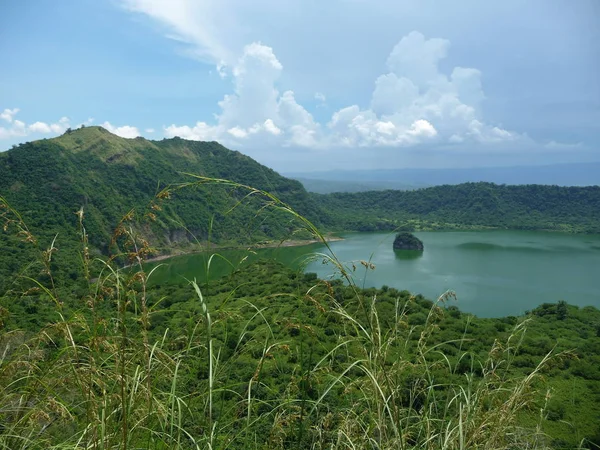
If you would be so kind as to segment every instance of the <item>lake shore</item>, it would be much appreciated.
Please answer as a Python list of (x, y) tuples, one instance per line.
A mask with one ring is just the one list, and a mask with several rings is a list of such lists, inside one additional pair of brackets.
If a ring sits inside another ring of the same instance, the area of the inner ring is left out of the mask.
[[(205, 252), (209, 250), (248, 250), (268, 248), (297, 247), (320, 243), (324, 242), (319, 239), (299, 240), (295, 240), (291, 240), (263, 242), (261, 243), (249, 246), (222, 247), (214, 245), (211, 245), (202, 250), (182, 251), (171, 254), (163, 254), (147, 258), (143, 263), (151, 263), (163, 261), (179, 256), (197, 254)], [(337, 236), (327, 236), (325, 239), (326, 243), (345, 240), (344, 238)]]

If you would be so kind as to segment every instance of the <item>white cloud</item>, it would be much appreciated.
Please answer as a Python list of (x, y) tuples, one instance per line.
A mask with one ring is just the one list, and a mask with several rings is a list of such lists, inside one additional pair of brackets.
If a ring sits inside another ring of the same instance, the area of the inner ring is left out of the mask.
[(57, 134), (61, 134), (65, 132), (70, 126), (70, 121), (68, 117), (61, 117), (63, 118), (59, 119), (58, 123), (50, 124), (50, 128), (53, 133)]
[(140, 136), (140, 133), (137, 127), (126, 125), (118, 127), (113, 126), (110, 122), (106, 121), (100, 125), (105, 128), (112, 133), (124, 138), (134, 138)]
[(455, 67), (449, 76), (440, 71), (439, 62), (447, 55), (450, 43), (443, 39), (426, 39), (421, 33), (411, 32), (394, 47), (387, 60), (388, 73), (382, 74), (376, 79), (369, 109), (362, 110), (356, 105), (344, 108), (334, 114), (329, 126), (335, 133), (335, 138), (345, 145), (372, 146), (413, 146), (424, 142), (457, 143), (468, 141), (479, 144), (488, 144), (508, 141), (527, 140), (526, 136), (487, 124), (482, 120), (480, 104), (485, 97), (481, 85), (481, 72), (476, 69)]
[(155, 129), (153, 128), (146, 128), (145, 131), (147, 133), (154, 133), (155, 131)]
[(216, 66), (216, 68), (217, 72), (222, 79), (226, 78), (227, 76), (226, 64), (222, 59)]
[(303, 107), (296, 102), (293, 91), (287, 91), (279, 98), (277, 111), (280, 123), (284, 130), (288, 130), (289, 137), (284, 145), (293, 145), (303, 147), (314, 147), (318, 146), (318, 138), (319, 126), (314, 120), (312, 115)]
[(13, 118), (19, 111), (18, 107), (13, 109), (4, 109), (2, 113), (0, 113), (0, 118), (10, 123), (13, 121)]
[(233, 127), (228, 130), (227, 129), (228, 133), (237, 138), (245, 138), (248, 134), (249, 133), (245, 130), (239, 127)]
[(37, 134), (63, 134), (70, 125), (70, 121), (67, 117), (63, 117), (55, 123), (48, 123), (37, 121), (28, 125), (24, 122), (15, 118), (15, 115), (20, 111), (17, 107), (13, 109), (5, 109), (0, 115), (1, 118), (10, 123), (10, 127), (0, 127), (0, 139), (11, 139), (25, 137)]
[(314, 146), (317, 142), (315, 138), (318, 127), (310, 113), (296, 102), (294, 94), (291, 90), (280, 94), (276, 86), (283, 67), (270, 47), (255, 42), (244, 47), (244, 52), (231, 70), (234, 92), (225, 96), (218, 104), (221, 110), (217, 117), (217, 122), (214, 126), (200, 121), (194, 127), (173, 125), (165, 127), (165, 134), (170, 137), (179, 136), (183, 138), (199, 140), (217, 140), (230, 145), (238, 145), (241, 141), (258, 143), (267, 140), (277, 139), (280, 144), (286, 146)]
[[(326, 127), (315, 121), (313, 117), (296, 99), (293, 91), (287, 90), (281, 94), (277, 87), (283, 68), (272, 48), (257, 42), (245, 46), (242, 56), (231, 66), (233, 92), (225, 96), (218, 104), (220, 111), (216, 116), (216, 124), (198, 122), (194, 127), (174, 125), (165, 128), (165, 135), (204, 140), (218, 140), (227, 145), (256, 147), (265, 145), (265, 141), (282, 146), (319, 148), (340, 147), (407, 147), (427, 143), (435, 143), (491, 145), (506, 142), (531, 141), (527, 136), (486, 123), (482, 118), (481, 103), (485, 98), (482, 88), (480, 71), (473, 68), (455, 67), (447, 74), (440, 70), (440, 61), (447, 56), (450, 46), (449, 41), (437, 38), (429, 39), (414, 30), (399, 41), (393, 48), (386, 61), (388, 71), (376, 78), (369, 108), (363, 109), (356, 104), (335, 111)], [(317, 91), (315, 99), (324, 102), (326, 97)]]
[[(504, 142), (532, 142), (527, 136), (486, 122), (482, 116), (481, 102), (485, 99), (481, 82), (482, 73), (475, 68), (455, 67), (447, 71), (441, 69), (441, 63), (450, 51), (450, 41), (440, 38), (428, 38), (418, 31), (412, 31), (400, 39), (390, 52), (385, 62), (387, 70), (376, 78), (370, 102), (366, 106), (351, 105), (334, 112), (327, 126), (322, 125), (296, 100), (294, 92), (288, 89), (281, 94), (278, 87), (283, 67), (271, 47), (256, 42), (243, 46), (254, 32), (238, 21), (252, 11), (255, 18), (268, 12), (282, 13), (284, 9), (269, 1), (253, 3), (251, 8), (236, 0), (204, 0), (200, 2), (189, 0), (120, 0), (127, 9), (147, 15), (165, 27), (169, 37), (188, 44), (191, 49), (188, 53), (214, 64), (221, 76), (231, 73), (233, 92), (220, 101), (215, 123), (198, 122), (194, 127), (174, 124), (164, 129), (168, 136), (176, 133), (199, 139), (208, 138), (218, 140), (227, 145), (263, 147), (265, 138), (278, 145), (323, 148), (335, 146), (414, 146), (422, 143), (492, 145)], [(324, 93), (316, 92), (317, 108), (322, 107), (326, 100)], [(264, 126), (270, 120), (275, 128)]]
[(32, 124), (28, 127), (31, 132), (36, 133), (51, 133), (52, 131), (51, 127), (47, 124), (39, 121)]
[(12, 123), (12, 129), (16, 136), (23, 136), (27, 135), (26, 125), (24, 122), (15, 119)]
[(258, 43), (252, 43), (244, 48), (244, 53), (232, 70), (234, 89), (234, 93), (226, 96), (219, 104), (221, 111), (219, 118), (219, 124), (227, 129), (235, 126), (245, 128), (274, 117), (277, 113), (278, 90), (274, 87), (282, 71), (282, 66), (275, 56), (271, 48)]
[(420, 33), (416, 31), (413, 31), (401, 39), (395, 46), (389, 56), (386, 63), (389, 70), (400, 78), (405, 78), (410, 80), (420, 88), (427, 88), (433, 83), (443, 76), (439, 73), (438, 64), (440, 60), (446, 57), (450, 44), (448, 40), (435, 38), (427, 39)]
[(142, 13), (156, 20), (164, 27), (165, 36), (188, 46), (186, 51), (188, 55), (217, 64), (219, 75), (225, 74), (222, 68), (235, 61), (235, 57), (229, 46), (223, 42), (234, 38), (238, 30), (245, 28), (241, 24), (235, 23), (235, 15), (231, 13), (229, 2), (221, 0), (205, 0), (201, 1), (179, 0), (121, 0), (121, 4), (130, 11)]
[(212, 141), (216, 140), (218, 135), (217, 128), (209, 125), (204, 122), (197, 122), (194, 127), (184, 126), (178, 126), (173, 124), (164, 128), (164, 132), (167, 137), (175, 137), (177, 136), (182, 138), (191, 140)]
[(425, 120), (420, 119), (411, 124), (411, 128), (406, 133), (413, 136), (433, 137), (437, 135), (437, 131), (432, 124)]
[(375, 89), (372, 96), (371, 103), (371, 108), (375, 113), (383, 115), (389, 115), (393, 114), (399, 110), (407, 108), (411, 106), (419, 96), (419, 90), (408, 78), (399, 78), (395, 73), (391, 73), (379, 76), (375, 82)]
[(273, 122), (271, 119), (266, 119), (263, 126), (265, 130), (266, 131), (271, 134), (276, 136), (281, 134), (282, 132)]

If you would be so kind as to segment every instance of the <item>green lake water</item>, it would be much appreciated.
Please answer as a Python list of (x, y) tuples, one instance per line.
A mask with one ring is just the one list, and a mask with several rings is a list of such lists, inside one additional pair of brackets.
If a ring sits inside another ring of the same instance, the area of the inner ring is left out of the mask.
[[(419, 232), (414, 234), (424, 242), (425, 251), (421, 253), (405, 253), (392, 251), (393, 234), (384, 233), (352, 233), (341, 235), (345, 239), (329, 244), (337, 257), (349, 266), (356, 265), (355, 280), (360, 286), (377, 287), (384, 285), (423, 294), (427, 298), (434, 299), (447, 290), (455, 290), (458, 300), (456, 304), (461, 310), (485, 317), (495, 317), (520, 314), (543, 303), (564, 300), (572, 304), (583, 306), (591, 305), (600, 308), (600, 236), (518, 231)], [(172, 258), (157, 272), (157, 280), (163, 281), (169, 278), (204, 278), (207, 256), (198, 254)], [(301, 261), (311, 253), (326, 251), (324, 246), (315, 244), (306, 246), (259, 250), (258, 255), (249, 255), (250, 261), (258, 256), (275, 257), (286, 264), (299, 267)], [(305, 271), (316, 272), (322, 279), (333, 275), (333, 267), (320, 260), (307, 265)], [(213, 259), (211, 271), (212, 276), (218, 276), (227, 271), (228, 264)], [(228, 251), (223, 253), (236, 265), (248, 252)], [(359, 260), (369, 260), (376, 266), (374, 270), (365, 270)]]

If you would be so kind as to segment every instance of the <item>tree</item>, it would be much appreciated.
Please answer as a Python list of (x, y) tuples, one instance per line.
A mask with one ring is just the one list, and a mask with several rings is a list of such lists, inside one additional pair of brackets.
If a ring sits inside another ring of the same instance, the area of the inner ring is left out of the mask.
[(560, 300), (557, 305), (556, 310), (557, 318), (560, 320), (564, 320), (567, 318), (568, 312), (567, 302), (563, 301), (565, 300)]

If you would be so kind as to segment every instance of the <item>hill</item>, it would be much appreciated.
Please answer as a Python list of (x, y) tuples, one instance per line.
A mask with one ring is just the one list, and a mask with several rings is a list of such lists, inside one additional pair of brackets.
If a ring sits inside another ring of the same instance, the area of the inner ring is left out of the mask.
[(313, 194), (315, 201), (329, 212), (329, 225), (335, 228), (360, 231), (393, 230), (400, 226), (410, 229), (434, 229), (499, 228), (533, 230), (547, 230), (592, 233), (600, 233), (600, 186), (578, 187), (567, 187), (536, 185), (509, 186), (483, 182), (439, 186), (409, 191), (376, 191), (353, 193)]
[[(143, 230), (151, 245), (165, 251), (179, 245), (184, 247), (197, 240), (203, 243), (210, 240), (221, 245), (237, 245), (287, 237), (294, 229), (288, 218), (282, 221), (274, 210), (264, 210), (257, 215), (260, 203), (246, 198), (248, 191), (230, 186), (216, 186), (204, 187), (185, 173), (230, 180), (271, 192), (318, 224), (321, 211), (299, 182), (285, 178), (241, 153), (229, 150), (215, 142), (187, 141), (179, 138), (151, 141), (143, 138), (127, 139), (119, 137), (100, 127), (85, 127), (54, 138), (30, 142), (0, 154), (0, 195), (17, 211), (33, 233), (42, 238), (41, 246), (46, 249), (58, 233), (56, 248), (79, 247), (80, 237), (76, 213), (82, 206), (85, 215), (84, 224), (93, 252), (107, 254), (115, 240), (113, 233), (123, 217), (127, 215), (133, 228)], [(0, 236), (5, 255), (21, 255), (19, 243), (8, 239), (6, 232)], [(178, 189), (181, 183), (197, 183), (185, 189)], [(55, 259), (60, 264), (63, 252), (58, 252)], [(171, 186), (170, 190), (156, 197), (165, 188)], [(10, 267), (15, 270), (18, 265), (14, 260)]]

